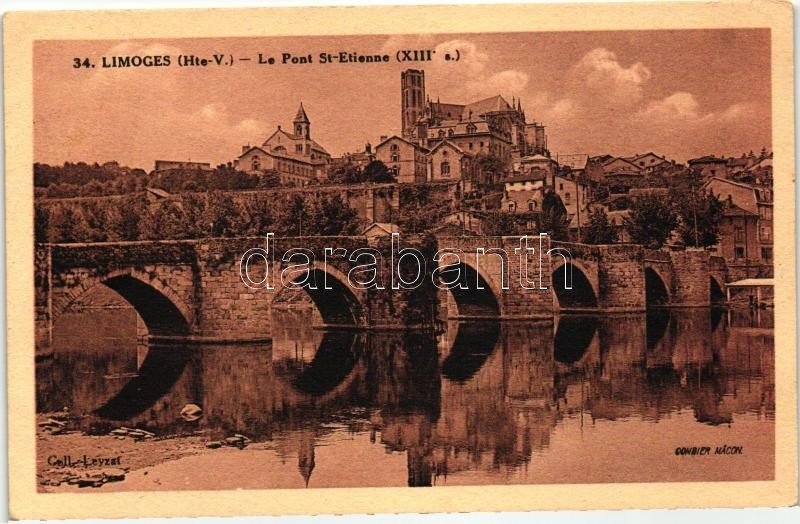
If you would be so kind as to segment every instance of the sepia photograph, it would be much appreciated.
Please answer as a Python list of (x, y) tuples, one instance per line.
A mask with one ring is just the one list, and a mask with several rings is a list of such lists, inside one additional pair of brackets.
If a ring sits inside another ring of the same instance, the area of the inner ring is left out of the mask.
[(527, 30), (428, 31), (204, 37), (34, 38), (30, 52), (31, 154), (25, 181), (31, 188), (30, 237), (18, 239), (32, 250), (32, 309), (19, 317), (34, 322), (28, 350), (35, 410), (30, 419), (37, 496), (63, 494), (288, 490), (299, 494), (323, 488), (411, 488), (421, 494), (456, 487), (591, 485), (659, 484), (661, 491), (685, 483), (775, 482), (778, 460), (780, 416), (778, 385), (780, 351), (794, 359), (794, 340), (776, 346), (781, 286), (794, 305), (794, 280), (777, 279), (776, 187), (794, 179), (792, 150), (779, 164), (774, 117), (774, 35), (767, 23), (720, 28), (541, 30), (532, 22)]

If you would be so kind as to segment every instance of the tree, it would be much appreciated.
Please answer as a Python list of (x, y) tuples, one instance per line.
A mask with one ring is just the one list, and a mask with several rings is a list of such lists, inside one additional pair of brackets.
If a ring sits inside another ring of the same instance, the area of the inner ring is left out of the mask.
[(390, 173), (386, 165), (381, 160), (373, 160), (364, 168), (363, 175), (363, 181), (374, 183), (387, 183), (394, 182), (395, 180), (394, 176)]
[(474, 163), (477, 179), (478, 184), (490, 185), (494, 184), (501, 180), (507, 171), (506, 164), (503, 159), (493, 154), (489, 154), (479, 153), (476, 158)]
[(167, 200), (151, 207), (140, 222), (140, 238), (148, 240), (169, 239), (183, 239), (192, 237), (192, 226), (180, 204), (171, 200)]
[(307, 235), (331, 236), (336, 235), (352, 235), (357, 233), (361, 227), (357, 212), (341, 199), (339, 195), (329, 197), (322, 195), (316, 195), (308, 204), (308, 214)]
[(444, 202), (440, 199), (435, 198), (435, 194), (430, 185), (404, 185), (400, 187), (399, 201), (400, 205), (397, 214), (393, 213), (392, 220), (397, 223), (402, 232), (417, 233), (429, 230), (441, 224), (442, 217), (452, 211), (452, 202)]
[(345, 164), (338, 166), (329, 172), (328, 181), (335, 184), (355, 184), (363, 181), (363, 174), (361, 169), (356, 165), (349, 162)]
[(241, 219), (242, 223), (241, 232), (243, 236), (263, 236), (273, 231), (275, 222), (273, 214), (273, 206), (271, 202), (264, 198), (254, 197), (246, 201), (243, 210)]
[(566, 209), (560, 197), (552, 190), (548, 190), (544, 195), (542, 202), (541, 215), (540, 232), (549, 234), (553, 240), (568, 240), (569, 222), (569, 217)]
[(673, 203), (678, 215), (679, 222), (677, 230), (680, 239), (686, 246), (701, 247), (707, 247), (715, 245), (718, 241), (720, 223), (723, 215), (724, 204), (712, 194), (693, 188), (687, 191), (676, 191), (673, 195)]
[(238, 220), (240, 214), (238, 209), (232, 198), (227, 194), (215, 191), (208, 194), (208, 199), (206, 211), (207, 220), (210, 227), (210, 236), (215, 237), (224, 237), (235, 236), (239, 225)]
[(34, 208), (35, 212), (34, 230), (36, 242), (48, 242), (48, 238), (50, 215), (49, 208), (35, 204)]
[(276, 170), (268, 170), (263, 173), (260, 178), (258, 182), (258, 187), (263, 188), (272, 188), (277, 187), (281, 185), (281, 180), (279, 175)]
[(484, 234), (490, 236), (501, 236), (514, 235), (519, 233), (519, 225), (516, 216), (512, 213), (504, 211), (497, 211), (488, 213), (484, 220), (482, 229)]
[(678, 224), (677, 215), (669, 200), (652, 195), (646, 195), (635, 200), (630, 211), (630, 215), (624, 218), (624, 224), (633, 242), (653, 248), (660, 248), (669, 238), (672, 232)]
[(609, 222), (606, 212), (601, 208), (597, 208), (590, 213), (588, 224), (583, 228), (581, 242), (588, 244), (610, 244), (618, 241), (618, 232)]
[(62, 243), (85, 242), (90, 238), (91, 234), (89, 227), (83, 214), (80, 209), (70, 205), (65, 205), (54, 208), (49, 221), (50, 242), (55, 243)]

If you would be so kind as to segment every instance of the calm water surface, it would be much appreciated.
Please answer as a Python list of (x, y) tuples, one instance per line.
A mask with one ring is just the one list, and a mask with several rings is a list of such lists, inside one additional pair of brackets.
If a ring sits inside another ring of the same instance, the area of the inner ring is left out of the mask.
[[(274, 341), (268, 345), (250, 345), (149, 347), (136, 341), (136, 314), (129, 308), (89, 307), (65, 314), (55, 327), (55, 356), (37, 363), (37, 400), (40, 413), (67, 407), (84, 417), (83, 430), (101, 434), (119, 425), (142, 427), (160, 434), (181, 434), (203, 429), (214, 439), (241, 432), (254, 442), (244, 450), (214, 450), (155, 466), (163, 486), (197, 489), (356, 486), (416, 486), (472, 484), (770, 479), (774, 469), (774, 342), (772, 312), (726, 311), (695, 309), (626, 316), (560, 316), (555, 323), (521, 322), (450, 322), (443, 334), (311, 330), (313, 312), (301, 309), (274, 312)], [(742, 445), (742, 455), (676, 456), (676, 447)], [(178, 414), (187, 402), (203, 406), (201, 420), (185, 423)], [(135, 489), (138, 474), (132, 472), (127, 480), (111, 489)], [(190, 475), (186, 472), (213, 471), (214, 475)]]

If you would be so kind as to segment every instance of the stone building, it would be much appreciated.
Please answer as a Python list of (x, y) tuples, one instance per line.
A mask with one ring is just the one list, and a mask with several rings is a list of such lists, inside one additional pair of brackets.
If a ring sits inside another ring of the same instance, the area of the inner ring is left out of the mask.
[(697, 171), (704, 177), (708, 178), (715, 177), (724, 178), (728, 176), (728, 159), (716, 157), (712, 155), (705, 156), (688, 160), (689, 167)]
[(397, 135), (390, 137), (382, 137), (375, 149), (375, 158), (384, 163), (399, 183), (421, 183), (427, 181), (428, 163), (428, 154), (431, 150)]
[(525, 174), (517, 175), (505, 181), (504, 188), (504, 195), (501, 206), (503, 211), (520, 214), (527, 213), (536, 213), (540, 212), (547, 180), (547, 173), (540, 170)]
[(445, 139), (432, 148), (428, 154), (429, 162), (429, 173), (428, 180), (435, 181), (464, 180), (469, 182), (472, 178), (472, 165), (473, 155), (467, 153), (455, 144)]
[(745, 276), (770, 276), (773, 259), (773, 198), (771, 188), (752, 185), (713, 176), (703, 187), (726, 204), (723, 220), (720, 229), (719, 242), (715, 250), (731, 264), (742, 264), (756, 267), (754, 271), (745, 271)]
[(276, 172), (283, 184), (305, 185), (313, 179), (325, 179), (332, 156), (311, 137), (311, 124), (301, 102), (293, 122), (293, 134), (283, 130), (280, 125), (260, 146), (243, 145), (240, 156), (234, 162), (234, 166), (237, 170), (258, 175), (271, 171)]
[(591, 200), (591, 196), (589, 188), (586, 184), (580, 182), (575, 176), (569, 175), (554, 175), (552, 186), (555, 192), (560, 198), (566, 209), (570, 220), (569, 227), (576, 232), (588, 223), (590, 209), (589, 204)]
[(585, 170), (592, 181), (601, 182), (610, 177), (621, 175), (624, 176), (639, 176), (643, 175), (642, 169), (635, 164), (624, 158), (618, 157), (611, 155), (602, 155), (589, 158)]
[(637, 154), (631, 157), (627, 157), (626, 160), (635, 165), (644, 173), (651, 173), (667, 167), (664, 165), (672, 163), (664, 157), (651, 152), (641, 154)]
[(401, 113), (402, 137), (422, 147), (433, 148), (438, 142), (447, 139), (469, 155), (487, 154), (502, 158), (510, 164), (512, 160), (534, 154), (550, 156), (544, 126), (536, 122), (528, 123), (520, 100), (513, 100), (510, 105), (502, 96), (498, 95), (466, 104), (460, 104), (432, 101), (426, 93), (424, 70), (409, 69), (401, 73)]

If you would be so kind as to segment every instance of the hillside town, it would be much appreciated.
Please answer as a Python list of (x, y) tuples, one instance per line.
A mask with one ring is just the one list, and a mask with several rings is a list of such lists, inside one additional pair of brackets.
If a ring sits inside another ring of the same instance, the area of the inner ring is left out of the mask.
[[(301, 101), (289, 128), (279, 124), (265, 140), (243, 146), (230, 162), (213, 167), (208, 162), (157, 160), (149, 173), (110, 162), (101, 165), (71, 164), (55, 167), (36, 163), (37, 240), (58, 241), (147, 239), (169, 234), (185, 238), (198, 223), (190, 209), (198, 194), (207, 194), (201, 212), (233, 215), (208, 217), (212, 230), (191, 233), (219, 236), (264, 233), (260, 229), (293, 234), (336, 234), (443, 231), (472, 235), (504, 235), (547, 232), (557, 239), (594, 244), (637, 243), (655, 247), (703, 247), (720, 257), (743, 278), (772, 277), (773, 243), (772, 153), (768, 150), (710, 153), (680, 164), (663, 151), (646, 151), (622, 157), (609, 150), (551, 154), (545, 124), (528, 118), (522, 100), (497, 95), (473, 102), (446, 102), (426, 91), (425, 71), (408, 69), (400, 77), (401, 134), (380, 136), (360, 150), (333, 157), (313, 134), (312, 120)], [(97, 210), (103, 200), (142, 194), (140, 215), (158, 209), (147, 233), (146, 222), (119, 224), (118, 234), (92, 232), (92, 223), (114, 223), (113, 210)], [(367, 204), (352, 196), (358, 191), (371, 193)], [(265, 190), (282, 198), (252, 197)], [(244, 208), (238, 194), (251, 194)], [(223, 199), (215, 206), (205, 202), (208, 198)], [(306, 229), (293, 230), (300, 222)]]

